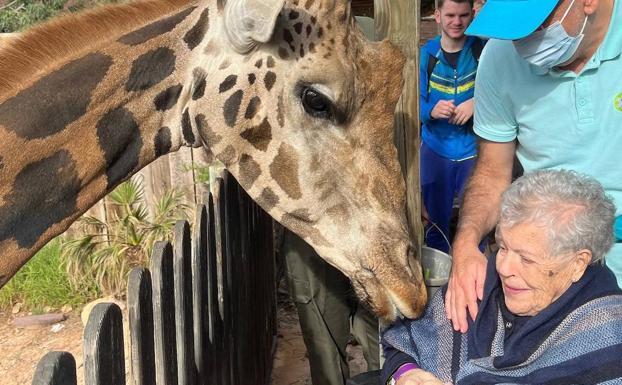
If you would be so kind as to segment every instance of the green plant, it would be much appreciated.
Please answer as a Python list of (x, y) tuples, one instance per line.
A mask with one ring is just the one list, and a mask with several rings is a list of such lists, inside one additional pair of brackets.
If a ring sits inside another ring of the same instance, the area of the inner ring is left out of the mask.
[(64, 12), (74, 12), (98, 4), (115, 3), (119, 0), (7, 0), (5, 5), (0, 6), (0, 32), (15, 32), (20, 31), (32, 25), (43, 21)]
[(83, 279), (95, 281), (104, 294), (120, 297), (125, 293), (127, 276), (132, 268), (138, 266), (147, 266), (154, 243), (158, 240), (171, 240), (172, 230), (176, 220), (186, 218), (187, 206), (181, 203), (182, 194), (174, 190), (168, 192), (156, 203), (152, 219), (145, 205), (142, 185), (134, 179), (123, 183), (110, 193), (107, 208), (107, 223), (93, 217), (85, 216), (79, 219), (82, 235), (64, 241), (61, 246), (62, 253), (72, 285), (77, 289), (81, 288)]
[(196, 184), (202, 184), (209, 183), (210, 177), (210, 166), (196, 163), (197, 162), (191, 162), (193, 163), (183, 165), (183, 171), (187, 172), (192, 171), (194, 172)]
[(16, 303), (23, 303), (25, 308), (37, 312), (41, 311), (46, 305), (54, 308), (58, 308), (64, 305), (70, 305), (75, 307), (98, 296), (99, 292), (94, 281), (84, 280), (80, 290), (74, 290), (71, 284), (67, 273), (61, 261), (60, 254), (60, 241), (56, 238), (43, 248), (0, 290), (0, 308), (9, 307)]

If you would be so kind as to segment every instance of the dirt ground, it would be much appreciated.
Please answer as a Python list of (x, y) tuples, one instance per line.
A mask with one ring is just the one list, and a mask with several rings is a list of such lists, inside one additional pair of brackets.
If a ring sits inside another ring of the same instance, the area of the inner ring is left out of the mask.
[[(68, 351), (74, 356), (78, 370), (78, 384), (83, 384), (84, 372), (82, 353), (82, 340), (83, 328), (78, 310), (68, 314), (68, 319), (60, 324), (62, 328), (55, 333), (50, 326), (25, 329), (13, 327), (14, 316), (5, 312), (0, 312), (0, 350), (1, 354), (0, 365), (0, 385), (18, 385), (31, 384), (38, 361), (49, 351)], [(271, 385), (311, 385), (308, 361), (294, 305), (285, 297), (280, 295), (278, 318), (279, 327), (277, 338), (277, 348), (274, 359)], [(352, 375), (365, 371), (366, 365), (359, 346), (348, 346)], [(127, 320), (127, 314), (124, 310), (123, 318)], [(124, 337), (127, 342), (127, 332)], [(127, 363), (126, 371), (130, 369)], [(26, 314), (17, 314), (18, 317)]]

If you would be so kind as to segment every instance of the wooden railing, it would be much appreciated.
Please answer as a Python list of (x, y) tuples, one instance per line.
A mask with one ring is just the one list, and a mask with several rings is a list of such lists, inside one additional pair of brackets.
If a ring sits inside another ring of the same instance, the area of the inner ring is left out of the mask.
[[(218, 183), (216, 198), (209, 194), (208, 204), (198, 206), (192, 233), (187, 221), (180, 221), (175, 225), (174, 244), (159, 241), (154, 248), (150, 268), (137, 268), (131, 271), (128, 284), (129, 335), (130, 341), (130, 378), (126, 378), (122, 313), (118, 306), (110, 303), (98, 304), (91, 312), (84, 334), (84, 355), (85, 385), (193, 385), (197, 384), (234, 385), (265, 385), (269, 383), (276, 332), (276, 293), (272, 219), (253, 202), (232, 177), (225, 175)], [(37, 367), (33, 381), (37, 385), (75, 385), (77, 377), (75, 359), (67, 352), (50, 352), (42, 358)]]

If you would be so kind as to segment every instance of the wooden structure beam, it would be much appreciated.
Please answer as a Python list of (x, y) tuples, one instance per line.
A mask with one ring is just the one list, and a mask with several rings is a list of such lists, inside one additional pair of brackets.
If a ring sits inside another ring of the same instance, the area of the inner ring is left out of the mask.
[(412, 233), (412, 239), (419, 250), (423, 242), (423, 230), (421, 222), (421, 209), (419, 167), (419, 150), (420, 142), (418, 85), (420, 8), (421, 0), (374, 0), (374, 12), (376, 39), (388, 38), (391, 42), (400, 47), (407, 59), (404, 69), (404, 86), (402, 95), (396, 107), (395, 118), (395, 142), (406, 181), (408, 210), (407, 217)]

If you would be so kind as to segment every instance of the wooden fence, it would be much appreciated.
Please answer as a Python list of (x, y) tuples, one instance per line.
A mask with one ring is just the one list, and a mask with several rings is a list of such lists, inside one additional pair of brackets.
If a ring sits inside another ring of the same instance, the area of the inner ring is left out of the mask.
[[(126, 378), (122, 313), (116, 304), (99, 304), (92, 310), (84, 334), (84, 355), (85, 385), (195, 385), (203, 384), (226, 385), (264, 385), (269, 384), (276, 332), (276, 292), (272, 219), (251, 200), (232, 177), (218, 178), (214, 196), (209, 195), (208, 203), (197, 208), (192, 237), (189, 223), (180, 220), (175, 226), (174, 244), (159, 241), (154, 248), (150, 268), (136, 268), (130, 272), (128, 287), (128, 300), (130, 339), (130, 379)], [(34, 385), (76, 385), (76, 360), (67, 352), (49, 352), (38, 364), (33, 381)]]

